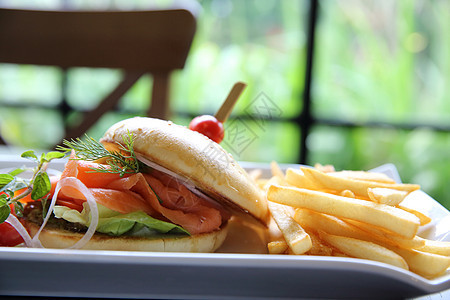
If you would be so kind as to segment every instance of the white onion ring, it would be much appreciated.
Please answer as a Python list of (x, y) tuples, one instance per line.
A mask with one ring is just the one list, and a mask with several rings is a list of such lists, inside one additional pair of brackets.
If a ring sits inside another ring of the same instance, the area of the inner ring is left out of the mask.
[(48, 212), (41, 226), (36, 234), (33, 238), (31, 242), (31, 247), (43, 247), (39, 239), (39, 235), (44, 228), (53, 212), (56, 202), (58, 194), (61, 189), (64, 185), (73, 187), (77, 189), (85, 196), (89, 206), (91, 215), (91, 220), (88, 229), (81, 239), (76, 242), (75, 244), (67, 248), (74, 249), (78, 249), (83, 247), (91, 239), (94, 234), (97, 227), (99, 218), (97, 205), (95, 199), (92, 194), (86, 186), (78, 179), (74, 177), (67, 177), (63, 178), (57, 183), (56, 188), (49, 207)]
[(190, 180), (156, 163), (149, 160), (144, 156), (138, 153), (136, 153), (136, 158), (143, 163), (148, 166), (168, 175), (174, 178), (184, 185), (186, 188), (196, 195), (208, 201), (213, 204), (217, 205), (217, 201), (215, 200), (211, 197), (207, 195), (197, 188), (195, 184)]
[(18, 220), (16, 216), (11, 213), (10, 213), (8, 217), (5, 221), (15, 228), (17, 232), (21, 235), (23, 239), (25, 244), (27, 247), (31, 247), (32, 243), (32, 239), (28, 232), (21, 222)]

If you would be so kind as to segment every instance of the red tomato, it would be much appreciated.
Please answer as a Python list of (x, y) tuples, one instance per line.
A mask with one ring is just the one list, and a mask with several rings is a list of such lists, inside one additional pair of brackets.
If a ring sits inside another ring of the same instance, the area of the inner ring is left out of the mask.
[(199, 132), (210, 138), (212, 140), (219, 143), (223, 140), (224, 136), (224, 127), (222, 123), (217, 120), (214, 116), (208, 115), (201, 115), (203, 116), (198, 116), (193, 119), (189, 125), (189, 129)]
[(73, 201), (69, 200), (58, 199), (56, 202), (57, 205), (60, 205), (68, 207), (68, 208), (76, 210), (80, 212), (84, 209), (83, 208), (82, 204), (77, 203)]
[(0, 224), (0, 246), (15, 246), (23, 242), (23, 238), (21, 236), (11, 224), (4, 222)]

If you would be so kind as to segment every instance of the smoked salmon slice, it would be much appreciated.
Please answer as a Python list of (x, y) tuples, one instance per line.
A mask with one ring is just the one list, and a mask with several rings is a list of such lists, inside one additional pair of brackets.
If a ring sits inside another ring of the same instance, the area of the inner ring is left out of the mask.
[[(149, 175), (145, 175), (145, 179), (148, 184), (139, 184), (140, 193), (152, 194), (156, 194), (155, 196), (146, 198), (149, 200), (153, 208), (159, 212), (165, 217), (175, 223), (183, 227), (192, 234), (208, 232), (218, 229), (222, 222), (221, 212), (208, 206), (205, 201), (188, 190), (185, 186), (180, 184), (178, 191), (177, 189), (164, 186), (162, 182), (155, 178)], [(158, 195), (160, 199), (155, 198)]]

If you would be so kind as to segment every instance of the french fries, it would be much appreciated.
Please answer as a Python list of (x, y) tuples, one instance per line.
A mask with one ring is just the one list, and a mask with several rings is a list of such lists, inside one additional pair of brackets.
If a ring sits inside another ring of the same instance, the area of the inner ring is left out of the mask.
[(421, 221), (414, 215), (397, 208), (386, 205), (374, 203), (369, 201), (354, 199), (312, 190), (299, 188), (271, 185), (267, 192), (267, 196), (270, 201), (299, 208), (306, 208), (323, 213), (361, 221), (377, 226), (381, 227), (405, 237), (411, 238), (416, 234)]
[(277, 224), (285, 239), (287, 244), (294, 254), (303, 254), (309, 250), (312, 245), (311, 240), (309, 236), (305, 231), (299, 224), (295, 222), (288, 212), (286, 208), (282, 205), (270, 202), (269, 203), (269, 209), (273, 218)]
[(264, 181), (263, 189), (266, 193), (271, 214), (283, 237), (268, 242), (268, 249), (270, 254), (293, 254), (339, 256), (368, 259), (393, 265), (413, 272), (427, 278), (434, 278), (446, 272), (450, 265), (450, 242), (433, 241), (416, 236), (419, 228), (432, 220), (422, 212), (405, 207), (401, 203), (411, 193), (421, 188), (417, 185), (396, 183), (384, 174), (359, 171), (335, 171), (333, 167), (319, 165), (315, 168), (302, 167), (298, 169), (288, 168), (285, 175), (277, 164), (272, 161), (271, 168), (273, 177)]
[(431, 218), (430, 218), (422, 213), (416, 210), (411, 209), (401, 205), (398, 205), (399, 208), (404, 210), (410, 213), (415, 215), (419, 218), (420, 222), (420, 225), (425, 225), (431, 222)]
[(432, 278), (442, 274), (450, 267), (450, 257), (431, 253), (424, 252), (413, 249), (390, 248), (395, 252), (404, 258), (408, 265), (410, 270), (424, 277), (428, 278)]
[(405, 191), (400, 191), (395, 189), (387, 188), (368, 188), (367, 192), (370, 199), (375, 202), (382, 204), (386, 204), (388, 205), (395, 206), (402, 202), (408, 193)]
[(417, 250), (430, 253), (435, 254), (446, 256), (450, 256), (450, 242), (446, 242), (430, 240), (417, 237), (419, 240), (423, 240), (424, 241), (424, 245), (420, 247), (416, 247)]
[(404, 269), (408, 269), (408, 265), (404, 259), (399, 255), (392, 251), (384, 247), (378, 245), (374, 243), (360, 240), (343, 236), (331, 235), (321, 231), (320, 234), (321, 238), (332, 246), (337, 248), (344, 253), (348, 255), (356, 258), (360, 258), (372, 260), (387, 263)]
[(413, 184), (405, 184), (387, 183), (376, 181), (363, 180), (341, 177), (330, 175), (311, 168), (304, 168), (300, 168), (308, 179), (314, 182), (314, 184), (326, 189), (334, 190), (338, 191), (347, 189), (352, 191), (356, 195), (364, 197), (368, 197), (368, 188), (387, 188), (394, 189), (402, 191), (411, 192), (419, 189), (420, 186)]
[(274, 254), (281, 254), (287, 251), (288, 247), (286, 241), (273, 241), (268, 243), (268, 247), (269, 253)]
[(369, 172), (344, 170), (345, 171), (329, 172), (328, 175), (334, 176), (342, 178), (370, 181), (388, 183), (395, 183), (395, 181), (386, 175), (382, 173)]
[(285, 179), (290, 185), (302, 188), (303, 188), (316, 190), (320, 188), (317, 186), (308, 178), (305, 175), (301, 170), (291, 169), (293, 168), (288, 168), (286, 172)]

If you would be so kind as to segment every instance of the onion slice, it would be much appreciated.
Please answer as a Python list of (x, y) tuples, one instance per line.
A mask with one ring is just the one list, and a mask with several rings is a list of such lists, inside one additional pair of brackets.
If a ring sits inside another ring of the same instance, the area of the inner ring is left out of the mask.
[(26, 246), (29, 247), (31, 247), (32, 243), (32, 239), (28, 232), (21, 222), (18, 220), (16, 216), (11, 213), (10, 214), (6, 220), (6, 222), (13, 226), (22, 237)]
[(189, 190), (196, 195), (219, 207), (220, 207), (216, 200), (201, 191), (197, 187), (193, 182), (193, 181), (174, 172), (148, 159), (144, 156), (138, 153), (135, 153), (136, 157), (139, 161), (152, 168), (163, 173), (172, 177), (180, 183), (182, 184)]
[(43, 246), (39, 239), (40, 234), (44, 228), (53, 212), (57, 197), (60, 191), (63, 186), (70, 186), (80, 191), (85, 197), (90, 209), (91, 217), (90, 223), (88, 229), (81, 239), (76, 242), (75, 244), (67, 248), (72, 249), (77, 249), (81, 248), (87, 244), (94, 234), (98, 224), (99, 219), (98, 212), (98, 208), (95, 199), (92, 194), (86, 186), (78, 179), (74, 177), (65, 177), (60, 180), (56, 185), (55, 192), (53, 196), (49, 207), (48, 212), (41, 226), (36, 234), (31, 241), (30, 245), (33, 247), (43, 247)]

